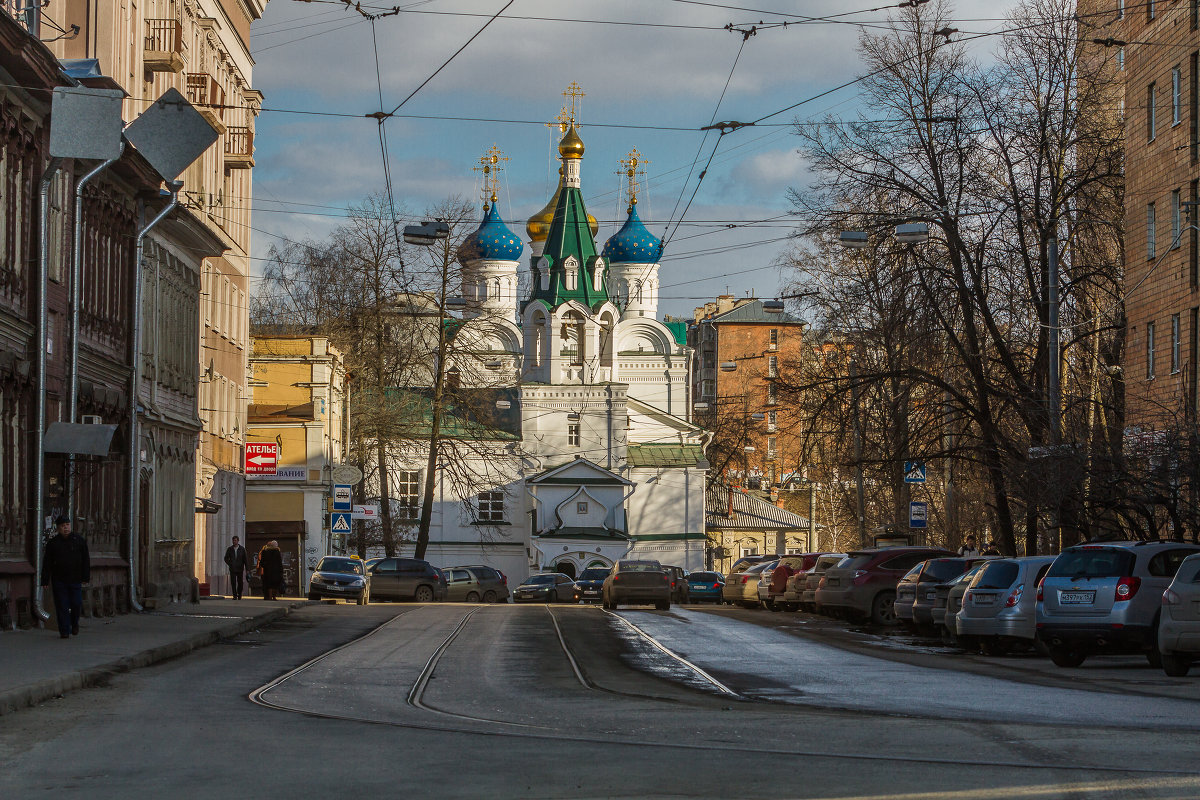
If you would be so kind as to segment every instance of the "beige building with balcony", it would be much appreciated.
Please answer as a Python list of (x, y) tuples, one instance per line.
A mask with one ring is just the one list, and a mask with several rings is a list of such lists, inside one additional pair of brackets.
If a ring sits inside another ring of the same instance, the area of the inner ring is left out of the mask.
[[(194, 445), (196, 516), (187, 530), (158, 530), (154, 536), (191, 545), (177, 550), (201, 580), (216, 567), (223, 568), (222, 556), (231, 536), (243, 534), (245, 482), (242, 463), (247, 417), (248, 288), (254, 127), (263, 96), (251, 87), (253, 62), (249, 50), (250, 25), (262, 16), (266, 0), (152, 0), (140, 3), (69, 0), (49, 0), (42, 18), (66, 30), (79, 25), (79, 35), (50, 44), (59, 59), (95, 59), (99, 70), (126, 91), (124, 118), (132, 121), (169, 88), (178, 89), (195, 105), (221, 135), (215, 144), (184, 172), (180, 202), (199, 219), (225, 250), (224, 255), (204, 258), (199, 283), (198, 353), (200, 437)], [(153, 231), (148, 238), (153, 244), (159, 236)]]

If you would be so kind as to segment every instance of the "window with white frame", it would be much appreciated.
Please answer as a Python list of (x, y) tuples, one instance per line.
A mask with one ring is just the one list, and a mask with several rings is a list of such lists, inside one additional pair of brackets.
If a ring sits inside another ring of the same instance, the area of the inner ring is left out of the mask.
[(568, 438), (568, 445), (574, 447), (579, 447), (581, 444), (581, 439), (580, 424), (576, 423), (570, 423), (567, 428)]
[(1125, 0), (1117, 0), (1117, 19), (1123, 19), (1125, 15)]
[(1156, 111), (1155, 107), (1156, 97), (1156, 84), (1152, 82), (1148, 85), (1146, 95), (1147, 133), (1149, 141), (1154, 141), (1156, 137)]
[(1172, 111), (1172, 125), (1178, 125), (1182, 120), (1182, 79), (1180, 67), (1176, 66), (1171, 71)]
[(1170, 365), (1172, 374), (1180, 372), (1181, 364), (1181, 339), (1180, 316), (1178, 313), (1171, 316), (1171, 342)]
[(1117, 61), (1118, 71), (1124, 71), (1125, 67), (1125, 47), (1118, 48), (1117, 57)]
[(1156, 17), (1156, 0), (1147, 0), (1146, 4), (1147, 16), (1147, 20), (1154, 20)]
[(775, 460), (777, 456), (777, 437), (772, 436), (767, 438), (767, 460)]
[(767, 398), (768, 405), (774, 405), (778, 403), (777, 388), (775, 383), (768, 383), (768, 400)]
[(759, 554), (759, 550), (757, 546), (743, 546), (741, 549), (741, 558), (756, 556)]
[(777, 429), (777, 410), (769, 410), (767, 414), (768, 431), (774, 431)]
[(1153, 259), (1156, 255), (1156, 212), (1154, 203), (1148, 203), (1146, 213), (1147, 259)]
[(777, 349), (778, 345), (778, 329), (769, 329), (769, 346), (771, 350)]
[(1146, 324), (1146, 379), (1152, 379), (1155, 377), (1155, 323), (1151, 322)]
[(703, 379), (701, 386), (701, 393), (702, 397), (710, 398), (714, 396), (715, 392), (715, 380), (711, 379)]
[(776, 377), (778, 373), (778, 356), (770, 356), (768, 359), (768, 377)]
[(415, 470), (399, 470), (394, 473), (395, 503), (400, 509), (399, 522), (412, 522), (418, 520), (420, 515), (420, 472)]
[(478, 493), (478, 521), (483, 522), (504, 522), (504, 492), (500, 490), (492, 490)]

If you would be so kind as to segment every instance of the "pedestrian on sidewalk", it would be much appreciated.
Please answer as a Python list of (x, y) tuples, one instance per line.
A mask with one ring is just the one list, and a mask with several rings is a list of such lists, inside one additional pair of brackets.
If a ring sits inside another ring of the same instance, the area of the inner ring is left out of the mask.
[(1001, 555), (995, 540), (989, 540), (986, 548), (981, 554), (985, 556), (997, 556)]
[(61, 515), (55, 521), (57, 532), (45, 545), (40, 586), (51, 586), (60, 638), (67, 639), (73, 634), (80, 634), (79, 623), (82, 602), (82, 585), (90, 581), (90, 558), (87, 544), (83, 537), (72, 532), (70, 518)]
[(243, 579), (248, 572), (249, 565), (247, 552), (241, 544), (238, 536), (233, 536), (231, 545), (225, 552), (224, 559), (230, 575), (234, 600), (240, 600), (242, 597), (244, 584)]
[(282, 555), (276, 540), (270, 540), (260, 551), (258, 557), (258, 573), (261, 579), (264, 598), (268, 600), (276, 600), (283, 583), (283, 566)]
[(976, 540), (974, 534), (968, 534), (964, 541), (964, 543), (958, 550), (958, 555), (962, 557), (973, 557), (982, 555), (976, 544)]

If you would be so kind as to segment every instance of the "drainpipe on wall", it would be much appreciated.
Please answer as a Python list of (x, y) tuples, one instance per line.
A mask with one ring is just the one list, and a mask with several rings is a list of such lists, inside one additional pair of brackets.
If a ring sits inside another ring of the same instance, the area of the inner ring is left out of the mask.
[(40, 250), (38, 280), (38, 318), (35, 344), (37, 348), (37, 394), (34, 456), (35, 512), (34, 519), (35, 541), (34, 609), (36, 617), (43, 621), (48, 620), (50, 615), (43, 609), (43, 593), (41, 582), (45, 527), (44, 518), (45, 467), (44, 442), (46, 423), (46, 400), (47, 384), (46, 344), (48, 329), (48, 314), (47, 291), (49, 279), (48, 202), (50, 184), (61, 167), (63, 159), (59, 157), (49, 159), (39, 185), (40, 208), (39, 221)]
[[(122, 139), (118, 156), (101, 163), (77, 181), (75, 190), (73, 256), (71, 283), (70, 320), (70, 355), (67, 421), (72, 424), (77, 422), (79, 370), (79, 340), (82, 266), (82, 218), (83, 190), (92, 179), (119, 159), (125, 148), (125, 143)], [(67, 491), (68, 517), (75, 521), (76, 501), (75, 493), (76, 471), (76, 455), (72, 452), (68, 457)]]
[(137, 600), (137, 571), (139, 468), (140, 470), (138, 401), (141, 380), (142, 270), (144, 239), (147, 233), (165, 218), (178, 204), (178, 194), (183, 185), (182, 181), (169, 181), (168, 185), (170, 193), (170, 201), (155, 217), (138, 232), (135, 249), (134, 286), (134, 315), (131, 335), (132, 369), (128, 434), (129, 470), (128, 502), (129, 534), (129, 594), (131, 606), (136, 612), (144, 610)]

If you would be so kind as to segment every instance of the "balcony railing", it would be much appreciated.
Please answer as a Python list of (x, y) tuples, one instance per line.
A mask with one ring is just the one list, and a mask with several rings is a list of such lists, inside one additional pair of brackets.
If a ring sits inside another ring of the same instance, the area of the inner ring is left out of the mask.
[(228, 168), (248, 169), (254, 166), (253, 129), (248, 126), (230, 126), (227, 131), (225, 141), (225, 163)]
[(186, 79), (187, 98), (219, 133), (225, 133), (224, 114), (225, 96), (224, 91), (216, 79), (206, 73), (187, 73)]
[(183, 70), (184, 64), (183, 54), (185, 49), (182, 24), (178, 19), (146, 19), (146, 28), (144, 60), (145, 68), (150, 71), (179, 73)]

